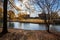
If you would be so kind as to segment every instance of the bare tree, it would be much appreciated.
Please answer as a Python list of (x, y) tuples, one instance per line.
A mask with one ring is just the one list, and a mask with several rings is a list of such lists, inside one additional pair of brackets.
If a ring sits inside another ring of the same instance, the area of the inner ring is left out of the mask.
[(18, 11), (21, 11), (21, 8), (19, 8), (13, 3), (15, 2), (11, 0), (7, 1), (9, 2), (10, 7), (14, 8)]
[[(32, 0), (33, 3), (39, 5), (40, 8), (40, 7), (43, 13), (45, 14), (45, 18), (46, 18), (45, 21), (47, 27), (47, 31), (49, 32), (49, 25), (50, 25), (50, 21), (49, 20), (51, 20), (51, 17), (50, 17), (52, 12), (55, 12), (59, 10), (59, 5), (60, 3), (59, 3), (60, 1), (59, 0)], [(46, 14), (48, 14), (48, 16), (46, 16)], [(46, 20), (48, 20), (48, 22)], [(49, 17), (48, 16), (49, 16)]]

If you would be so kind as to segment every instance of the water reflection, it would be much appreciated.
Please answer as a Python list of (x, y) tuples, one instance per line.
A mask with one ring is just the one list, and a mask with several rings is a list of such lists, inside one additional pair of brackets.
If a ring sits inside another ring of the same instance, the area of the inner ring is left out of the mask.
[(57, 31), (59, 31), (60, 33), (60, 25), (52, 25), (51, 29)]
[(46, 29), (45, 25), (39, 24), (28, 23), (24, 23), (16, 22), (9, 22), (9, 27), (14, 27), (12, 28), (20, 29), (31, 30), (46, 30)]
[[(46, 26), (43, 24), (36, 24), (30, 23), (26, 23), (14, 22), (9, 22), (9, 27), (14, 27), (12, 28), (18, 29), (31, 30), (46, 30)], [(50, 30), (60, 31), (60, 25), (50, 25)]]

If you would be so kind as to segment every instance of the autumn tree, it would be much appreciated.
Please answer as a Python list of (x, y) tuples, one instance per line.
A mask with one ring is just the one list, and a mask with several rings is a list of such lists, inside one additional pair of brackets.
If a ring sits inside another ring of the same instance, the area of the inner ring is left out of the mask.
[(26, 12), (19, 12), (18, 15), (19, 20), (26, 19), (24, 18), (28, 15), (27, 14)]
[(0, 19), (3, 19), (3, 9), (4, 8), (0, 7)]
[(11, 10), (8, 11), (9, 20), (14, 20), (15, 18), (15, 13)]

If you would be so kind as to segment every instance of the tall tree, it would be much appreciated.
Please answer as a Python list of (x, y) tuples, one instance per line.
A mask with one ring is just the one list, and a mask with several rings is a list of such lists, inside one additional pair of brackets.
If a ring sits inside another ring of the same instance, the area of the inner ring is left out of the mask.
[(2, 34), (4, 34), (8, 32), (7, 27), (7, 6), (8, 0), (4, 0), (3, 5), (3, 11), (4, 9), (3, 14), (4, 12), (3, 19), (3, 23), (4, 21), (3, 25)]
[[(60, 8), (59, 9), (60, 0), (32, 0), (33, 3), (39, 5), (39, 6), (44, 14), (45, 14), (45, 18), (46, 18), (45, 21), (47, 28), (48, 33), (49, 31), (49, 25), (50, 21), (48, 20), (51, 20), (51, 17), (50, 17), (53, 11), (54, 12), (55, 12), (59, 10)], [(47, 17), (46, 15), (47, 13), (48, 15)], [(49, 22), (46, 21), (47, 19), (48, 21)]]

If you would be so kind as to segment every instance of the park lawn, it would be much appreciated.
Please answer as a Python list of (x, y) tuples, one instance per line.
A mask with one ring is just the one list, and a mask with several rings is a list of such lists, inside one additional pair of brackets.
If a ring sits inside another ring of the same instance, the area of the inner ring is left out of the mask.
[[(25, 30), (19, 29), (15, 29), (11, 28), (13, 29), (8, 29), (9, 33), (6, 34), (0, 38), (0, 40), (60, 40), (60, 36), (58, 35), (54, 35), (56, 34), (49, 33), (45, 30), (41, 31), (43, 30)], [(2, 29), (3, 28), (0, 28), (0, 33)], [(60, 34), (60, 33), (59, 32), (59, 34)]]

